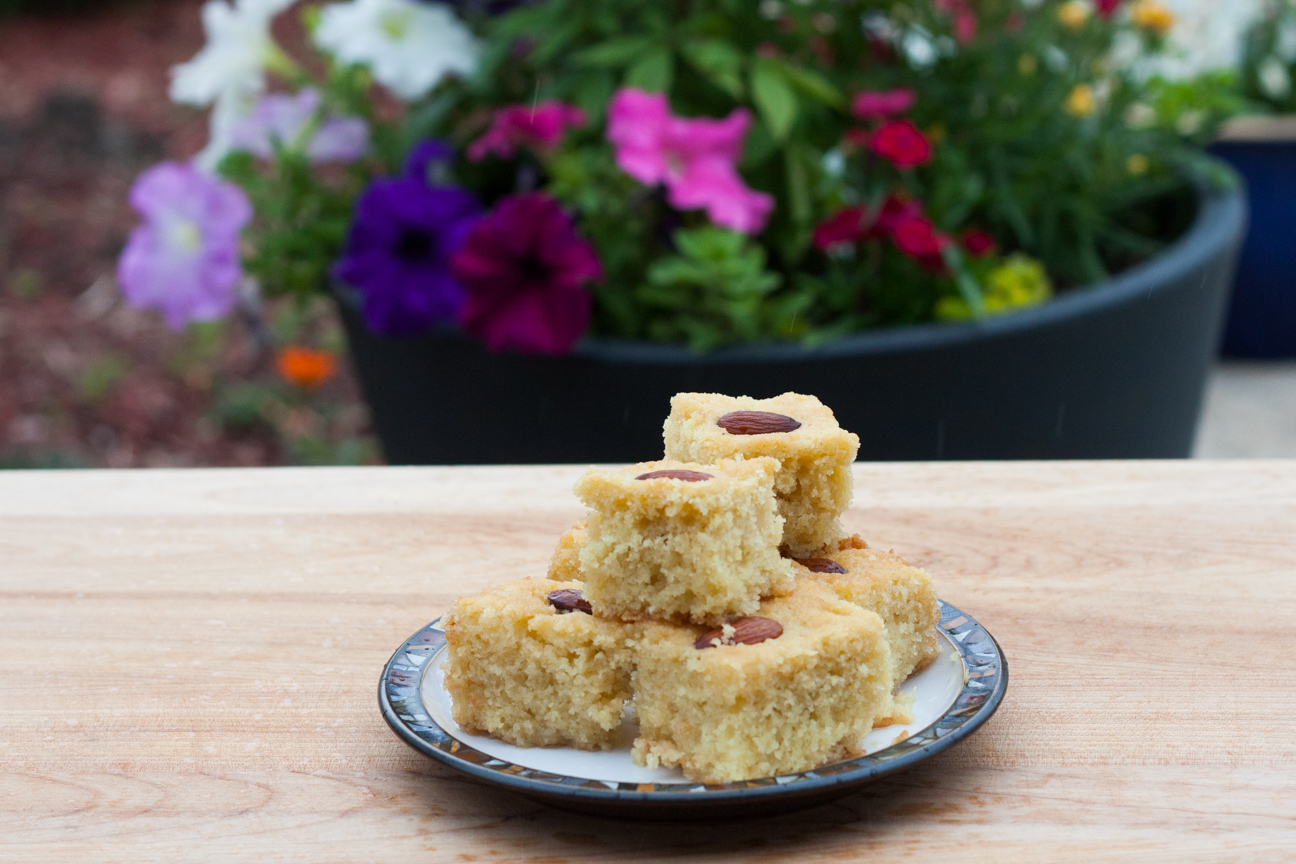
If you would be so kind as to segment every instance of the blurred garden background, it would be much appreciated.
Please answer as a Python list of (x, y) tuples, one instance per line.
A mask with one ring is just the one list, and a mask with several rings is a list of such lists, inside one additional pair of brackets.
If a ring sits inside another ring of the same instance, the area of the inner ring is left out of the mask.
[[(328, 307), (316, 317), (293, 310), (266, 318), (276, 333), (250, 333), (247, 320), (237, 317), (173, 333), (158, 314), (125, 306), (114, 280), (118, 254), (138, 219), (126, 197), (136, 174), (163, 158), (186, 158), (204, 146), (208, 121), (199, 111), (175, 105), (167, 97), (170, 67), (193, 56), (204, 42), (200, 0), (64, 3), (42, 1), (0, 7), (0, 160), (0, 466), (11, 468), (362, 464), (379, 458), (363, 406), (345, 362), (340, 362), (344, 341)], [(308, 331), (314, 346), (333, 346), (338, 358), (281, 356), (272, 346), (286, 346)], [(290, 26), (282, 38), (296, 38)]]
[[(234, 315), (176, 332), (158, 314), (125, 305), (116, 281), (118, 256), (139, 219), (127, 197), (138, 174), (164, 159), (187, 160), (207, 142), (208, 122), (204, 114), (168, 99), (169, 69), (193, 57), (204, 44), (201, 0), (141, 0), (74, 2), (0, 0), (0, 468), (374, 464), (382, 458), (346, 354), (346, 341), (333, 304), (321, 295), (308, 302), (274, 303), (251, 298)], [(1209, 456), (1296, 456), (1296, 368), (1291, 361), (1228, 362), (1216, 372), (1208, 396), (1197, 452)], [(1186, 58), (1230, 53), (1219, 41), (1239, 36), (1239, 25), (1219, 26), (1220, 16), (1254, 14), (1261, 4), (1184, 3), (1172, 3)], [(306, 41), (296, 18), (286, 16), (275, 24), (275, 40), (289, 49)]]

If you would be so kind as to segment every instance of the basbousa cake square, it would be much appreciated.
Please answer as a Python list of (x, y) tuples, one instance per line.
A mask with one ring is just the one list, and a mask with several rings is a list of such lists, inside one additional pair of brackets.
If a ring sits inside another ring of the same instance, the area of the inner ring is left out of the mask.
[(525, 747), (569, 746), (586, 750), (611, 749), (617, 741), (623, 710), (631, 695), (633, 630), (629, 624), (594, 616), (581, 594), (582, 583), (525, 578), (458, 601), (443, 623), (449, 648), (444, 677), (456, 723), (470, 732), (491, 734), (510, 744)]
[(773, 490), (778, 464), (773, 458), (745, 460), (721, 460), (711, 465), (666, 461), (643, 463), (618, 471), (591, 470), (576, 484), (575, 492), (590, 509), (586, 527), (587, 541), (579, 553), (579, 570), (585, 581), (587, 597), (600, 614), (631, 620), (654, 617), (709, 622), (755, 612), (763, 596), (791, 589), (791, 563), (780, 557), (778, 546), (784, 530)]
[(671, 400), (671, 412), (663, 427), (666, 458), (706, 463), (721, 459), (771, 457), (781, 464), (774, 484), (780, 512), (785, 521), (782, 543), (792, 555), (807, 556), (843, 537), (839, 518), (850, 504), (853, 488), (851, 468), (859, 448), (859, 437), (840, 428), (831, 410), (812, 396), (788, 393), (766, 400), (702, 393), (679, 393)]
[(936, 657), (938, 652), (937, 629), (940, 616), (936, 590), (929, 574), (892, 553), (871, 549), (857, 536), (853, 536), (815, 556), (796, 560), (797, 578), (816, 581), (833, 589), (840, 597), (880, 616), (886, 628), (890, 650), (894, 682), (897, 686)]
[(881, 618), (839, 598), (828, 587), (806, 580), (787, 596), (767, 600), (753, 617), (739, 619), (708, 633), (706, 626), (651, 622), (642, 625), (633, 690), (640, 731), (633, 753), (636, 763), (650, 767), (679, 766), (692, 781), (731, 782), (810, 770), (825, 763), (857, 754), (876, 714), (888, 705), (891, 691), (890, 660)]

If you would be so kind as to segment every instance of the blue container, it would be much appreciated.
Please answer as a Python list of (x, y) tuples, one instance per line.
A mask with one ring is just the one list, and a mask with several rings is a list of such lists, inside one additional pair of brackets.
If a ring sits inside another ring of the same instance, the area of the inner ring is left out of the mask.
[(1211, 149), (1215, 154), (1232, 164), (1244, 177), (1249, 188), (1250, 231), (1241, 250), (1222, 348), (1224, 356), (1259, 358), (1296, 357), (1296, 140), (1230, 140), (1218, 142)]

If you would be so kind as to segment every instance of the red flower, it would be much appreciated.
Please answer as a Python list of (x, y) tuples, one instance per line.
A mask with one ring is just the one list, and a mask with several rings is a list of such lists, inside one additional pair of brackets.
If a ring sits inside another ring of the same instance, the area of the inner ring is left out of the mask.
[(574, 225), (555, 200), (540, 192), (505, 198), (493, 212), (476, 223), (452, 261), (454, 274), (466, 289), (467, 297), (459, 318), (464, 329), (483, 338), (492, 351), (510, 350), (544, 354), (561, 354), (570, 350), (586, 328), (591, 314), (591, 299), (583, 285), (602, 276), (602, 269), (594, 248), (578, 235)]
[(933, 224), (927, 218), (914, 214), (910, 214), (899, 218), (892, 231), (892, 239), (901, 252), (917, 261), (928, 270), (939, 271), (944, 270), (944, 262), (941, 253), (951, 242), (948, 236), (936, 231)]
[(852, 112), (855, 117), (865, 120), (885, 117), (897, 114), (902, 114), (910, 110), (916, 102), (916, 93), (910, 88), (900, 88), (887, 91), (862, 91), (855, 96), (852, 102)]
[(987, 232), (979, 229), (970, 229), (963, 235), (963, 246), (969, 254), (978, 257), (990, 254), (997, 247), (993, 236)]
[(1110, 18), (1117, 10), (1121, 4), (1122, 0), (1097, 0), (1096, 5), (1099, 15), (1104, 18)]
[(870, 228), (868, 234), (873, 237), (883, 237), (892, 235), (899, 224), (913, 217), (922, 217), (923, 209), (921, 202), (915, 201), (906, 201), (894, 196), (889, 196), (884, 202), (880, 211)]
[(817, 249), (826, 250), (833, 246), (856, 243), (863, 235), (863, 225), (866, 214), (864, 207), (856, 206), (842, 209), (816, 227), (813, 242)]
[(885, 124), (872, 135), (868, 145), (873, 152), (889, 160), (899, 168), (906, 169), (924, 164), (930, 160), (932, 153), (931, 143), (910, 120), (894, 120)]

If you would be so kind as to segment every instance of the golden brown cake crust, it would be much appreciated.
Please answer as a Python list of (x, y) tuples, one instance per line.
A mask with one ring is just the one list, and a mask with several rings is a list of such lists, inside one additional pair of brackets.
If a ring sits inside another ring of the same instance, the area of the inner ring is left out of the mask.
[(756, 644), (739, 644), (699, 649), (695, 642), (708, 631), (705, 626), (650, 622), (643, 624), (636, 654), (635, 705), (641, 726), (633, 757), (649, 767), (678, 765), (690, 779), (703, 782), (728, 782), (809, 770), (844, 752), (857, 752), (877, 713), (891, 703), (890, 661), (883, 625), (878, 616), (842, 600), (826, 587), (807, 580), (788, 596), (765, 601), (757, 615), (780, 622), (782, 635)]
[[(634, 620), (651, 617), (710, 622), (755, 611), (762, 596), (791, 589), (791, 565), (777, 553), (783, 525), (772, 490), (778, 462), (760, 458), (747, 460), (724, 460), (708, 465), (667, 460), (636, 465), (617, 471), (590, 470), (576, 485), (575, 491), (589, 508), (584, 545), (579, 551), (579, 572), (583, 575), (588, 599), (601, 614)], [(580, 538), (576, 531), (561, 543), (557, 555), (567, 562)], [(702, 478), (692, 482), (665, 475), (642, 479), (643, 475), (686, 473)]]
[(625, 704), (631, 696), (633, 630), (627, 625), (578, 611), (561, 612), (546, 599), (552, 591), (584, 589), (580, 582), (524, 579), (460, 599), (444, 621), (449, 656), (443, 671), (455, 721), (469, 731), (491, 734), (513, 745), (528, 747), (570, 746), (582, 749), (610, 749), (616, 741)]
[(878, 614), (886, 625), (893, 666), (893, 677), (897, 686), (934, 659), (938, 651), (936, 628), (939, 622), (939, 608), (936, 591), (930, 575), (894, 554), (870, 548), (856, 536), (821, 551), (818, 556), (833, 561), (845, 569), (845, 573), (816, 573), (798, 563), (795, 567), (798, 580), (807, 579), (829, 586), (842, 598)]
[[(831, 410), (814, 397), (789, 392), (767, 400), (702, 393), (679, 393), (671, 401), (671, 413), (664, 425), (665, 452), (668, 459), (707, 463), (726, 458), (772, 457), (781, 463), (775, 485), (780, 511), (785, 520), (783, 544), (793, 555), (804, 556), (841, 538), (840, 516), (850, 504), (853, 488), (851, 468), (859, 448), (859, 437), (840, 428)], [(717, 424), (724, 415), (738, 411), (768, 412), (793, 418), (802, 425), (793, 431), (748, 435), (731, 433)]]
[(581, 549), (585, 546), (588, 538), (586, 523), (583, 519), (562, 535), (555, 549), (549, 568), (548, 578), (555, 581), (582, 580), (579, 557)]

